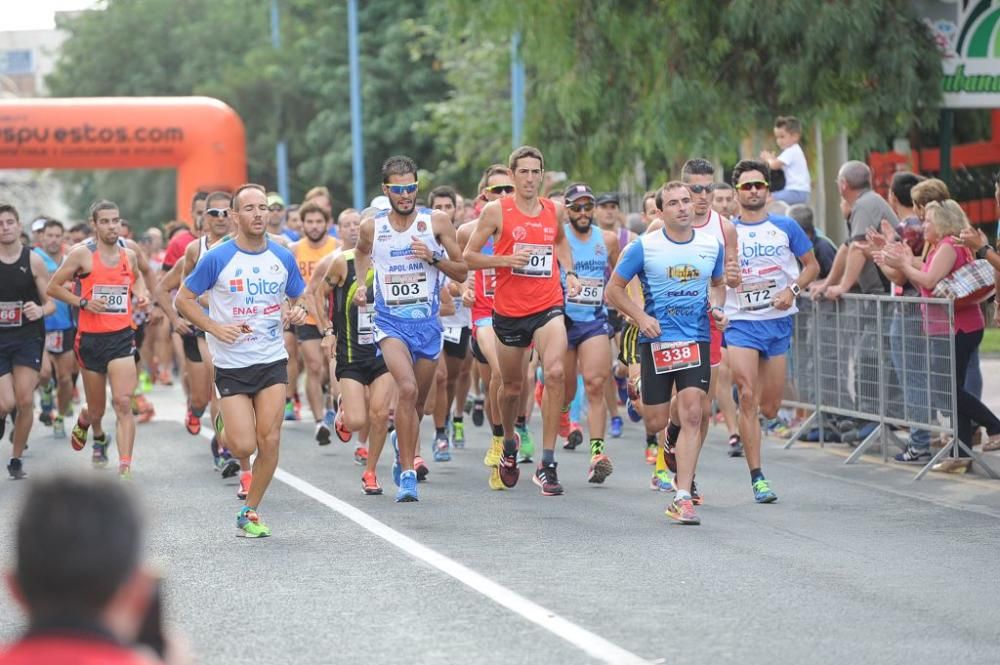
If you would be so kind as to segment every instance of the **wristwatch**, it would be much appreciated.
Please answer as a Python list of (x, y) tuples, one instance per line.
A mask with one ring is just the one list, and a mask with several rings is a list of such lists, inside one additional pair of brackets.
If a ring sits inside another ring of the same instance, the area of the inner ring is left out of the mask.
[(792, 282), (789, 288), (794, 296), (799, 296), (801, 289), (797, 282)]
[(333, 326), (326, 328), (323, 332), (323, 337), (335, 335), (334, 334), (335, 330)]
[(89, 300), (86, 298), (81, 298), (79, 302), (79, 309), (84, 311), (89, 303)]
[(430, 259), (429, 264), (432, 266), (437, 265), (440, 261), (440, 259), (436, 256), (432, 256), (431, 261)]
[(993, 249), (988, 243), (976, 251), (975, 255), (977, 259), (985, 259), (987, 254)]
[(568, 278), (569, 276), (578, 277), (577, 273), (574, 271), (570, 270), (565, 272), (566, 277)]

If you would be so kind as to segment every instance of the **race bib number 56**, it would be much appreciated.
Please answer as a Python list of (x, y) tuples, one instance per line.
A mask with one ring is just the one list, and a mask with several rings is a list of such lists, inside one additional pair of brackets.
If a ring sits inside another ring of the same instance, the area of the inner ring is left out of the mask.
[(700, 347), (698, 342), (654, 342), (651, 346), (655, 374), (662, 374), (701, 366)]

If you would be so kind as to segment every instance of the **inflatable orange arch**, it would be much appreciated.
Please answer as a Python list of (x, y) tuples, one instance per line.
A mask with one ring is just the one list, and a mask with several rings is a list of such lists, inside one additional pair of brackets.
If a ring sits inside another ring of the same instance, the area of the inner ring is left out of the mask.
[(175, 168), (177, 172), (176, 202), (177, 218), (190, 224), (191, 200), (197, 191), (233, 190), (247, 179), (246, 147), (244, 126), (236, 112), (221, 101), (209, 97), (146, 98), (104, 98), (0, 99), (0, 169), (54, 168), (83, 170), (103, 169)]

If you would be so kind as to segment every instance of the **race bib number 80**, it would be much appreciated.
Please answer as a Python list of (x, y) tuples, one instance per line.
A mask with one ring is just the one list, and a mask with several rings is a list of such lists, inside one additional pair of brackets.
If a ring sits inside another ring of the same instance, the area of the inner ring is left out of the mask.
[(526, 277), (543, 278), (551, 276), (554, 262), (554, 251), (552, 245), (540, 245), (524, 243), (516, 243), (514, 247), (514, 252), (518, 253), (524, 250), (528, 250), (531, 254), (527, 264), (519, 268), (512, 268), (512, 274), (522, 275)]
[(128, 313), (129, 286), (125, 285), (95, 285), (93, 291), (93, 299), (104, 301), (106, 307), (105, 314), (123, 315)]
[(700, 347), (698, 342), (654, 342), (651, 347), (655, 373), (660, 374), (668, 373), (701, 366)]

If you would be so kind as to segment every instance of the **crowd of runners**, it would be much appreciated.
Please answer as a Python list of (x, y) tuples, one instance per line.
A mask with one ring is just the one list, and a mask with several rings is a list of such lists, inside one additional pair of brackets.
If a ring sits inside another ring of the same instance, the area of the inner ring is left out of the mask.
[[(94, 466), (107, 466), (113, 441), (121, 477), (131, 477), (137, 420), (153, 412), (142, 396), (139, 353), (148, 321), (164, 319), (183, 350), (180, 373), (187, 401), (184, 427), (195, 436), (208, 416), (212, 462), (226, 479), (239, 475), (237, 533), (251, 538), (271, 535), (258, 511), (277, 468), (282, 421), (302, 418), (298, 387), (302, 384), (319, 446), (352, 441), (365, 495), (382, 494), (379, 461), (387, 441), (396, 502), (415, 502), (432, 465), (447, 463), (464, 448), (468, 424), (491, 428), (483, 485), (496, 492), (517, 488), (523, 467), (544, 496), (563, 495), (556, 451), (589, 445), (588, 483), (605, 483), (625, 454), (652, 466), (650, 489), (673, 493), (665, 514), (683, 524), (698, 524), (697, 464), (715, 402), (729, 427), (728, 455), (747, 460), (750, 499), (771, 503), (778, 498), (762, 469), (761, 418), (774, 419), (782, 399), (797, 296), (819, 275), (812, 242), (793, 219), (769, 212), (771, 170), (766, 160), (741, 160), (725, 186), (709, 161), (696, 158), (642, 201), (643, 234), (627, 229), (614, 194), (597, 194), (583, 181), (543, 195), (545, 167), (542, 151), (526, 145), (484, 171), (474, 201), (463, 201), (450, 186), (420, 192), (417, 164), (406, 156), (389, 157), (381, 167), (382, 194), (365, 210), (346, 209), (333, 222), (328, 192), (318, 192), (293, 211), (259, 184), (198, 195), (193, 206), (194, 227), (173, 236), (166, 254), (153, 256), (126, 236), (119, 206), (103, 199), (90, 206), (88, 236), (74, 240), (56, 220), (44, 221), (30, 247), (23, 245), (17, 209), (0, 204), (0, 414), (12, 416), (10, 477), (25, 477), (22, 456), (32, 424), (36, 391), (41, 394), (42, 418), (56, 438), (68, 436), (75, 451), (90, 446)], [(645, 445), (607, 445), (623, 435), (620, 408), (645, 428)], [(421, 442), (420, 424), (425, 415), (434, 421), (434, 438)], [(532, 433), (530, 416), (538, 406), (541, 429)], [(108, 393), (116, 426), (106, 428)], [(82, 400), (73, 401), (82, 374)]]

